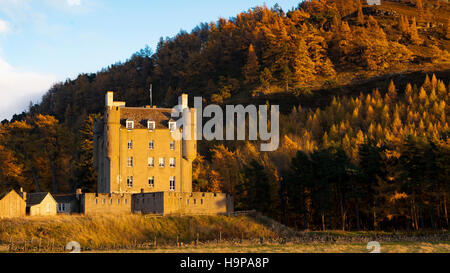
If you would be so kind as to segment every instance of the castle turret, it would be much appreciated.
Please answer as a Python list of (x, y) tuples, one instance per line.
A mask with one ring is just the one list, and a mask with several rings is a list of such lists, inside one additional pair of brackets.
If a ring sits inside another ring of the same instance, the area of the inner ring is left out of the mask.
[(188, 108), (188, 94), (182, 94), (179, 98), (179, 104), (183, 111), (183, 117), (189, 117), (185, 120), (187, 121), (186, 128), (183, 128), (182, 153), (182, 192), (192, 192), (192, 163), (195, 159), (197, 155), (196, 138), (196, 129), (197, 131), (196, 122), (197, 122), (196, 115), (196, 108)]

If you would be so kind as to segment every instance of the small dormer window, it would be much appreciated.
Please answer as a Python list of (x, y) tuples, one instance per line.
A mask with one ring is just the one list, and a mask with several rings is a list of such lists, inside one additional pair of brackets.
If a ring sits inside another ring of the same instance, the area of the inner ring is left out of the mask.
[(174, 132), (176, 129), (176, 122), (169, 122), (169, 128), (171, 132)]
[(147, 126), (150, 131), (156, 130), (155, 129), (155, 122), (153, 121), (147, 121)]
[(134, 128), (134, 121), (130, 120), (127, 120), (126, 123), (126, 128), (129, 130), (133, 130)]

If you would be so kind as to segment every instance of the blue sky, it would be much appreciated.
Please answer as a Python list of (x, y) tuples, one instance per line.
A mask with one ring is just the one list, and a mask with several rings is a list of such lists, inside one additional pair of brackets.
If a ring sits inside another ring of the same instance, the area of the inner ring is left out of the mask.
[(181, 0), (23, 0), (0, 0), (0, 121), (26, 109), (30, 101), (38, 102), (43, 93), (56, 82), (75, 77), (80, 73), (97, 72), (102, 68), (119, 61), (124, 61), (135, 52), (148, 45), (154, 50), (160, 37), (172, 37), (182, 29), (190, 32), (198, 23), (215, 21), (220, 17), (229, 18), (252, 7), (265, 4), (271, 8), (276, 2), (286, 11), (299, 4), (298, 0), (259, 1), (255, 0), (195, 0), (189, 1)]

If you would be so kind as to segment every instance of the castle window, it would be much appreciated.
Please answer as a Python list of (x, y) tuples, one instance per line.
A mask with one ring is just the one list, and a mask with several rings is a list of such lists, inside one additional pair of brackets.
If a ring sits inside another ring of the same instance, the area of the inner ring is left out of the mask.
[(147, 126), (150, 131), (153, 131), (155, 128), (155, 122), (153, 121), (147, 121)]
[(114, 200), (110, 199), (110, 205), (112, 205), (113, 201)]
[(133, 167), (133, 157), (128, 157), (127, 160), (127, 166), (129, 167)]
[(153, 157), (149, 157), (148, 160), (148, 167), (154, 167), (154, 158)]
[(154, 141), (153, 140), (149, 142), (149, 148), (150, 150), (154, 150)]
[(194, 199), (194, 205), (196, 205), (196, 199)]
[(176, 177), (172, 176), (170, 178), (170, 191), (175, 191), (175, 178)]
[(118, 205), (120, 205), (120, 199), (118, 199), (117, 202)]
[(104, 206), (105, 202), (105, 199), (102, 199), (102, 203)]
[(154, 188), (154, 184), (155, 180), (154, 177), (149, 177), (148, 181), (149, 187)]
[(131, 176), (127, 177), (127, 184), (128, 188), (132, 188), (133, 186), (133, 178), (134, 177)]
[(163, 168), (164, 166), (165, 168), (165, 159), (163, 158), (159, 158), (159, 167)]
[(176, 122), (169, 122), (169, 128), (171, 132), (174, 132), (176, 129)]
[(170, 150), (173, 150), (171, 151), (175, 150), (175, 143), (173, 140), (170, 144)]
[(175, 158), (170, 158), (170, 167), (173, 168), (175, 167)]
[(132, 140), (128, 140), (127, 145), (127, 146), (129, 150), (133, 149), (133, 144)]
[(127, 199), (125, 199), (124, 202), (124, 204), (127, 204)]
[(201, 205), (203, 205), (203, 199), (201, 199)]
[(134, 121), (127, 120), (126, 123), (126, 128), (129, 130), (133, 130), (134, 128)]

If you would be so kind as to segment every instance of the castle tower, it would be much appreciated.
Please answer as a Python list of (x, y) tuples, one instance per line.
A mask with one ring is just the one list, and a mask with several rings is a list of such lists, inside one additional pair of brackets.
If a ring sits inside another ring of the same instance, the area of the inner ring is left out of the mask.
[(173, 138), (172, 133), (175, 121), (171, 119), (172, 108), (142, 107), (126, 107), (126, 103), (115, 101), (113, 92), (107, 92), (105, 99), (105, 113), (103, 119), (96, 120), (94, 126), (94, 165), (98, 172), (98, 193), (117, 193), (166, 192), (192, 192), (192, 163), (197, 154), (195, 137), (196, 127), (196, 110), (188, 107), (188, 96), (183, 94), (179, 101), (184, 113), (192, 117), (188, 127), (179, 129), (190, 135), (190, 139), (177, 140)]

